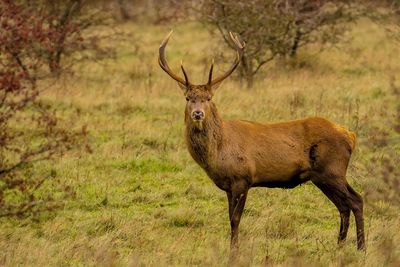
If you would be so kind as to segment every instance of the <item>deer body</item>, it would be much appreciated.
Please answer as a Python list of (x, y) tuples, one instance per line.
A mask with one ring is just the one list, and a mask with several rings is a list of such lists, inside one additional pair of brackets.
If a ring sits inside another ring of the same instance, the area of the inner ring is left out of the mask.
[(196, 125), (187, 120), (186, 127), (186, 142), (190, 153), (195, 161), (200, 165), (219, 188), (229, 192), (231, 183), (236, 179), (242, 179), (246, 181), (249, 187), (268, 187), (291, 188), (310, 180), (313, 173), (318, 171), (318, 164), (325, 161), (329, 161), (330, 153), (336, 153), (342, 150), (348, 160), (343, 161), (342, 167), (346, 168), (355, 141), (353, 134), (338, 126), (322, 118), (314, 118), (269, 124), (262, 124), (243, 120), (223, 121), (215, 108), (211, 115), (207, 118), (202, 129), (198, 129)]
[(185, 110), (185, 138), (189, 152), (193, 158), (219, 188), (226, 192), (228, 201), (229, 216), (231, 227), (231, 257), (235, 256), (238, 244), (238, 228), (249, 189), (253, 187), (293, 188), (305, 182), (310, 181), (316, 185), (333, 203), (337, 208), (340, 214), (340, 229), (338, 237), (339, 243), (345, 240), (348, 232), (350, 212), (354, 213), (356, 224), (358, 249), (365, 249), (363, 210), (363, 201), (361, 197), (346, 181), (346, 173), (351, 154), (355, 145), (355, 134), (325, 119), (317, 117), (278, 123), (264, 124), (242, 120), (226, 121), (222, 120), (212, 99), (214, 92), (221, 82), (233, 72), (238, 65), (243, 54), (244, 46), (237, 37), (231, 34), (231, 38), (237, 50), (237, 56), (233, 65), (225, 74), (212, 80), (213, 65), (211, 65), (208, 83), (204, 85), (195, 85), (191, 84), (183, 67), (184, 80), (172, 72), (165, 59), (165, 49), (170, 33), (160, 46), (159, 63), (162, 69), (178, 82), (179, 86), (183, 89), (187, 102)]

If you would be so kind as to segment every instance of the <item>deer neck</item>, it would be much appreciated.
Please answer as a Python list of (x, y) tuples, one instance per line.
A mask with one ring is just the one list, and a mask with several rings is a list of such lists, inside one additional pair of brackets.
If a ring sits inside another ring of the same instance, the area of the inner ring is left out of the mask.
[(194, 159), (199, 165), (205, 169), (209, 168), (213, 158), (221, 148), (223, 143), (223, 125), (222, 121), (214, 104), (212, 104), (211, 109), (210, 115), (206, 117), (200, 126), (193, 121), (187, 111), (185, 114), (186, 136), (187, 145), (190, 153)]

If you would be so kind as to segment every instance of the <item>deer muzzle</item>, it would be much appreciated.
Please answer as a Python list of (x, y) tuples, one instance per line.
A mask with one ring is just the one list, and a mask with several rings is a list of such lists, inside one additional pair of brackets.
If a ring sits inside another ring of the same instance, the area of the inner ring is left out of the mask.
[(204, 119), (204, 112), (200, 110), (196, 110), (192, 112), (192, 119), (196, 121), (200, 121)]

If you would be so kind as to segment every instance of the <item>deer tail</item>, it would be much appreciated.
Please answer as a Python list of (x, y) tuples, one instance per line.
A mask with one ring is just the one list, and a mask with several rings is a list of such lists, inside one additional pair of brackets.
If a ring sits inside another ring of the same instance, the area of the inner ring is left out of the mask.
[(354, 151), (356, 144), (356, 140), (357, 138), (355, 133), (350, 131), (346, 131), (349, 133), (347, 133), (350, 141), (351, 150)]
[(345, 136), (346, 140), (349, 145), (350, 152), (353, 152), (356, 146), (356, 140), (357, 138), (355, 133), (346, 129), (343, 127), (336, 125), (336, 127), (335, 128)]

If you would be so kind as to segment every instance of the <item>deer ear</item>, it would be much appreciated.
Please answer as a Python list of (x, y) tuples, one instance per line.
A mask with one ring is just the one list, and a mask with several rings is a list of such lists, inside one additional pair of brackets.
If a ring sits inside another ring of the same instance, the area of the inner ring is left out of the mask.
[(213, 94), (217, 91), (223, 82), (224, 81), (221, 81), (217, 83), (211, 86), (210, 85), (209, 91)]

